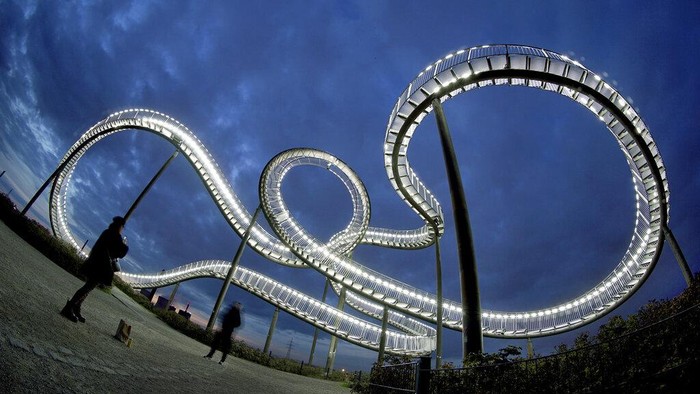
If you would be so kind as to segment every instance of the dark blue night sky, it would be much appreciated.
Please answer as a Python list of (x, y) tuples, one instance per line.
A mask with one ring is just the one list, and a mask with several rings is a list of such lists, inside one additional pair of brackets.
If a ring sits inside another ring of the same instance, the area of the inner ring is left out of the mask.
[[(698, 59), (700, 51), (700, 4), (689, 1), (497, 2), (489, 6), (465, 1), (408, 2), (388, 1), (277, 1), (273, 2), (211, 1), (0, 2), (0, 171), (0, 189), (23, 206), (83, 132), (110, 113), (127, 108), (149, 108), (172, 116), (198, 134), (251, 212), (258, 203), (257, 184), (264, 165), (280, 151), (300, 146), (326, 150), (350, 165), (365, 182), (372, 204), (372, 227), (415, 228), (422, 223), (392, 189), (383, 166), (382, 147), (386, 123), (399, 94), (425, 66), (455, 49), (485, 44), (514, 43), (537, 46), (565, 54), (605, 77), (638, 107), (659, 148), (667, 170), (670, 190), (670, 224), (694, 272), (699, 270), (700, 244), (695, 241), (700, 225), (700, 156)], [(467, 93), (444, 105), (457, 152), (472, 221), (483, 307), (504, 310), (539, 308), (576, 296), (605, 278), (625, 252), (634, 223), (634, 192), (625, 158), (607, 129), (583, 107), (554, 94), (536, 89), (496, 87)], [(203, 259), (231, 259), (241, 239), (232, 232), (185, 159), (179, 156), (135, 212), (126, 230), (132, 251), (123, 264), (125, 271), (154, 272)], [(94, 239), (114, 215), (123, 213), (175, 148), (149, 133), (130, 131), (102, 141), (87, 153), (75, 173), (70, 204), (71, 226), (79, 239)], [(302, 167), (292, 175), (282, 189), (297, 220), (324, 239), (343, 228), (351, 216), (351, 199), (340, 182), (324, 172)], [(447, 222), (442, 244), (445, 297), (460, 299), (454, 235), (448, 187), (433, 115), (422, 123), (411, 144), (411, 163), (442, 203)], [(435, 290), (434, 250), (403, 251), (360, 246), (353, 257), (369, 267), (431, 292)], [(686, 285), (668, 246), (654, 271), (642, 289), (612, 314), (629, 315), (650, 299), (672, 298)], [(310, 269), (290, 269), (273, 264), (248, 250), (241, 264), (321, 298), (324, 278)], [(241, 300), (245, 306), (245, 326), (238, 337), (262, 349), (274, 307), (232, 286), (226, 301)], [(314, 328), (281, 313), (272, 347), (273, 354), (284, 356), (293, 336), (292, 358), (307, 360)], [(188, 302), (195, 319), (206, 321), (222, 281), (203, 278), (181, 285), (174, 304), (183, 309)], [(337, 368), (368, 369), (377, 354), (342, 343), (336, 361)], [(604, 320), (565, 335), (534, 339), (536, 352), (545, 354), (584, 331), (594, 331)], [(460, 333), (446, 330), (444, 344), (446, 361), (457, 361), (461, 354)], [(48, 191), (29, 213), (48, 226)], [(484, 339), (487, 352), (512, 344), (525, 348), (525, 341)], [(317, 347), (315, 362), (324, 363), (330, 337), (324, 333)]]

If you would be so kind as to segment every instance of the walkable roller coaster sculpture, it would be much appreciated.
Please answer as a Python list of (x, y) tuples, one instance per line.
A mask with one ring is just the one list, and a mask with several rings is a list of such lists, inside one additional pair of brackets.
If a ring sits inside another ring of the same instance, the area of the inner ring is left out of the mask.
[[(616, 89), (577, 61), (549, 50), (519, 45), (490, 45), (457, 50), (427, 66), (408, 86), (400, 96), (389, 117), (383, 148), (385, 167), (389, 180), (399, 195), (426, 224), (410, 231), (370, 227), (370, 200), (360, 178), (343, 161), (326, 152), (306, 148), (284, 151), (272, 159), (263, 170), (259, 186), (260, 204), (274, 234), (254, 222), (247, 244), (265, 258), (289, 267), (312, 267), (330, 280), (335, 290), (348, 289), (346, 303), (372, 317), (381, 320), (385, 306), (390, 308), (388, 323), (398, 329), (388, 332), (385, 351), (396, 354), (419, 355), (435, 350), (436, 296), (365, 267), (348, 257), (359, 243), (395, 248), (417, 249), (432, 245), (444, 230), (440, 204), (410, 166), (407, 154), (411, 137), (424, 118), (433, 111), (433, 99), (443, 102), (474, 89), (503, 85), (532, 87), (560, 94), (586, 107), (608, 128), (625, 156), (631, 172), (636, 201), (636, 218), (628, 248), (610, 274), (586, 292), (565, 302), (541, 309), (521, 311), (482, 311), (483, 336), (513, 338), (537, 337), (568, 331), (592, 322), (620, 305), (643, 284), (659, 258), (668, 220), (668, 186), (665, 169), (657, 148), (646, 126), (635, 109)], [(66, 204), (71, 175), (81, 157), (95, 142), (120, 131), (136, 129), (151, 132), (170, 142), (187, 158), (232, 229), (241, 237), (252, 221), (251, 211), (244, 206), (205, 147), (187, 127), (164, 114), (144, 109), (131, 109), (112, 114), (89, 129), (66, 153), (53, 179), (50, 201), (50, 218), (54, 233), (80, 249), (68, 226)], [(305, 165), (325, 167), (342, 181), (352, 198), (353, 214), (348, 226), (325, 243), (308, 234), (291, 215), (282, 197), (281, 184), (291, 168)], [(376, 351), (380, 346), (381, 326), (343, 312), (289, 286), (243, 267), (237, 267), (231, 282), (326, 332), (353, 343)], [(224, 278), (232, 262), (217, 260), (203, 260), (154, 274), (121, 273), (121, 278), (136, 288), (161, 287), (200, 277)], [(443, 327), (462, 330), (462, 308), (459, 302), (443, 300)]]

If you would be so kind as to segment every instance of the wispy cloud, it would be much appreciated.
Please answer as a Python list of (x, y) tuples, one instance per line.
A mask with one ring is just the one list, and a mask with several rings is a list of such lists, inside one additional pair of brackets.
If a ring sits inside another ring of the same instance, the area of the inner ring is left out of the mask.
[[(409, 229), (422, 223), (392, 189), (385, 173), (381, 149), (387, 118), (399, 94), (424, 66), (453, 49), (487, 43), (518, 42), (586, 55), (586, 66), (607, 69), (641, 108), (664, 159), (671, 184), (672, 224), (692, 266), (700, 250), (691, 237), (697, 232), (698, 156), (696, 73), (687, 71), (698, 43), (689, 41), (700, 5), (665, 8), (662, 14), (651, 4), (582, 8), (554, 1), (540, 6), (488, 3), (476, 6), (456, 1), (437, 7), (407, 4), (399, 9), (381, 2), (280, 2), (276, 4), (225, 2), (82, 2), (68, 8), (53, 1), (4, 2), (0, 16), (0, 117), (0, 166), (8, 170), (2, 181), (18, 201), (26, 201), (51, 172), (67, 149), (86, 129), (111, 112), (128, 107), (152, 108), (175, 117), (197, 133), (247, 207), (257, 206), (259, 173), (268, 160), (284, 149), (306, 146), (327, 150), (351, 165), (366, 183), (372, 202), (372, 225)], [(587, 109), (551, 93), (528, 89), (497, 87), (474, 90), (445, 103), (469, 203), (484, 305), (500, 308), (546, 304), (599, 280), (619, 259), (629, 241), (634, 198), (623, 156), (604, 127)], [(231, 258), (239, 242), (188, 164), (180, 156), (142, 202), (126, 229), (132, 248), (125, 265), (140, 272), (151, 272), (206, 258)], [(123, 213), (174, 148), (142, 130), (114, 135), (94, 146), (76, 168), (69, 197), (70, 224), (79, 239), (94, 239), (115, 214)], [(436, 128), (431, 114), (415, 133), (407, 156), (445, 208), (447, 231), (442, 240), (445, 291), (459, 298), (457, 255), (449, 193)], [(349, 198), (339, 183), (302, 170), (296, 180), (291, 173), (285, 193), (297, 216), (322, 236), (343, 225)], [(430, 291), (435, 288), (434, 250), (398, 251), (362, 246), (353, 255), (373, 268)], [(244, 264), (320, 297), (323, 281), (314, 270), (288, 270), (246, 251)], [(206, 317), (219, 283), (204, 279), (190, 282), (180, 290), (197, 314)], [(293, 336), (296, 350), (303, 354), (311, 331), (294, 319), (281, 319), (274, 352), (284, 355)], [(639, 291), (639, 298), (661, 298), (669, 296), (672, 261), (658, 265), (647, 286)], [(266, 306), (251, 308), (249, 325), (242, 332), (262, 348), (270, 317)], [(46, 194), (32, 212), (48, 221)], [(357, 348), (341, 344), (342, 360)], [(449, 357), (458, 357), (459, 346), (448, 346)], [(567, 21), (540, 28), (542, 20)]]
[(131, 30), (133, 27), (144, 23), (151, 12), (153, 7), (153, 2), (129, 1), (116, 8), (116, 11), (111, 18), (113, 25), (124, 32)]

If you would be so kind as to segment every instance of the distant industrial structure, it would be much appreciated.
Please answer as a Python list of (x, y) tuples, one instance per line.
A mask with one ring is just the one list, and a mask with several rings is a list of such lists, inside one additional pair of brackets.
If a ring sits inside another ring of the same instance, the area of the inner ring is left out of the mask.
[(159, 295), (155, 303), (152, 302), (157, 289), (141, 289), (140, 294), (144, 295), (149, 301), (152, 304), (157, 308), (166, 310), (174, 312), (188, 320), (191, 318), (191, 314), (188, 310), (190, 305), (189, 302), (184, 310), (181, 309), (179, 311), (175, 306), (171, 305), (170, 299)]

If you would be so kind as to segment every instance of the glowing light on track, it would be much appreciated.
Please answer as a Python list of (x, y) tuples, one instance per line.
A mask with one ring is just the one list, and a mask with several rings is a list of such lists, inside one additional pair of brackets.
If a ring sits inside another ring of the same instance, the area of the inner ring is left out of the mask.
[[(334, 282), (336, 291), (341, 285), (355, 294), (347, 299), (351, 305), (375, 317), (384, 304), (404, 317), (394, 319), (398, 327), (408, 325), (397, 321), (409, 316), (435, 324), (437, 307), (434, 295), (363, 266), (346, 256), (359, 244), (411, 249), (430, 247), (442, 234), (444, 221), (440, 204), (408, 162), (408, 150), (412, 135), (432, 109), (431, 103), (434, 97), (444, 101), (479, 88), (507, 84), (541, 89), (562, 95), (589, 109), (611, 133), (627, 160), (634, 185), (636, 217), (628, 248), (610, 274), (585, 292), (561, 303), (536, 310), (516, 311), (483, 311), (483, 331), (486, 336), (517, 338), (542, 336), (566, 331), (588, 324), (618, 306), (641, 286), (658, 260), (661, 248), (661, 224), (668, 222), (668, 185), (664, 166), (655, 143), (640, 116), (613, 86), (577, 62), (549, 50), (521, 45), (489, 45), (458, 50), (427, 66), (400, 95), (389, 117), (383, 145), (385, 168), (390, 182), (398, 194), (425, 223), (419, 228), (403, 230), (370, 227), (369, 198), (359, 177), (339, 159), (329, 153), (311, 149), (294, 149), (280, 153), (268, 163), (261, 177), (259, 192), (265, 214), (275, 233), (271, 234), (256, 223), (249, 242), (251, 248), (271, 261), (291, 267), (311, 267)], [(68, 227), (66, 200), (72, 173), (81, 156), (97, 141), (122, 130), (133, 129), (148, 131), (165, 139), (182, 152), (204, 183), (205, 187), (233, 230), (241, 236), (250, 223), (251, 213), (242, 203), (208, 151), (190, 130), (167, 115), (146, 109), (131, 109), (112, 114), (91, 128), (71, 147), (62, 160), (69, 163), (55, 179), (50, 198), (51, 222), (54, 232), (79, 248)], [(329, 169), (346, 187), (354, 204), (351, 222), (327, 244), (316, 239), (299, 225), (286, 207), (280, 190), (286, 173), (298, 165), (313, 165)], [(210, 276), (219, 277), (217, 271), (209, 267), (187, 273), (174, 270), (166, 276), (123, 273), (124, 278), (136, 287), (163, 286), (195, 277)], [(434, 348), (434, 333), (420, 329), (411, 346), (391, 348), (390, 352), (409, 354), (427, 353)], [(443, 310), (444, 326), (461, 331), (461, 303), (444, 299)], [(259, 296), (270, 297), (264, 288), (243, 281), (239, 286)], [(355, 318), (343, 317), (341, 321), (349, 327), (373, 327)], [(283, 307), (314, 325), (318, 317), (296, 311), (295, 307)], [(355, 343), (376, 349), (372, 339), (360, 336)], [(292, 294), (313, 305), (316, 300), (297, 292)], [(328, 332), (340, 332), (335, 328), (325, 327)], [(279, 299), (269, 298), (270, 302), (281, 303)], [(336, 310), (333, 315), (346, 316)]]

